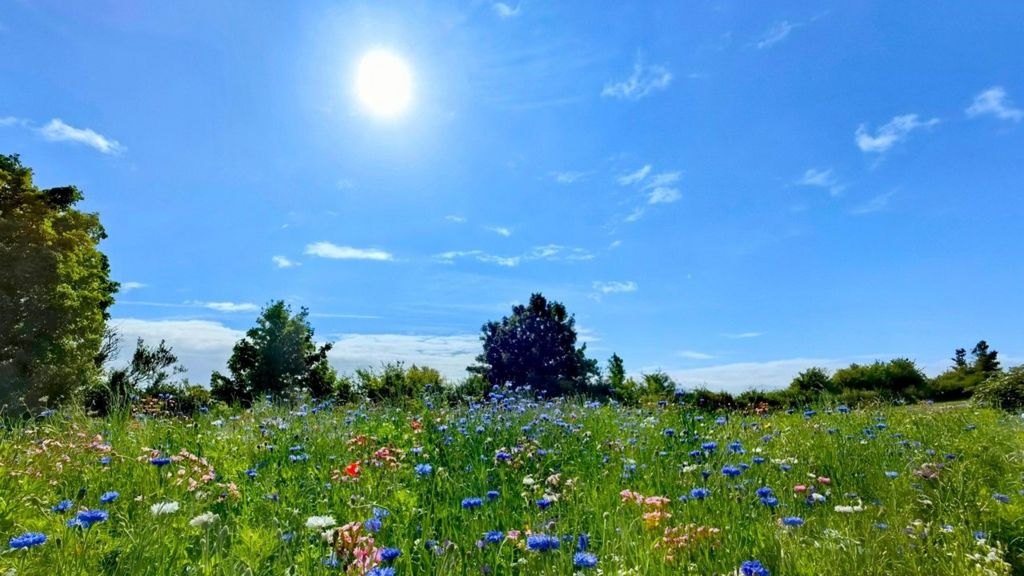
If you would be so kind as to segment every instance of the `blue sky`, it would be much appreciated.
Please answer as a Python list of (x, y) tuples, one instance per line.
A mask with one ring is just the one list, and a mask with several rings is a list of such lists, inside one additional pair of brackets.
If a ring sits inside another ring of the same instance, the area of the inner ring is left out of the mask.
[[(77, 184), (86, 194), (85, 208), (100, 212), (110, 236), (102, 245), (123, 288), (112, 314), (126, 336), (170, 340), (198, 382), (224, 364), (232, 344), (271, 298), (309, 307), (318, 338), (337, 342), (331, 358), (342, 371), (392, 358), (433, 365), (455, 378), (478, 351), (478, 327), (538, 291), (565, 303), (575, 315), (592, 355), (603, 361), (616, 350), (632, 372), (664, 368), (683, 384), (735, 390), (783, 385), (801, 368), (908, 356), (935, 374), (955, 349), (985, 338), (1009, 361), (1024, 361), (1024, 269), (1021, 265), (1024, 165), (1024, 6), (1020, 2), (946, 3), (661, 2), (657, 3), (444, 2), (7, 2), (0, 14), (0, 151), (20, 153), (41, 185)], [(355, 99), (354, 77), (361, 55), (382, 48), (406, 61), (413, 77), (412, 106), (399, 118), (374, 118)]]

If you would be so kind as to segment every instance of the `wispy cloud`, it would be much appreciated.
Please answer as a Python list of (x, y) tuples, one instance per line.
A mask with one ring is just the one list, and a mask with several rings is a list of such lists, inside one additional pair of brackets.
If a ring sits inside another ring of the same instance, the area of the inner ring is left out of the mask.
[(716, 356), (709, 354), (691, 350), (684, 350), (677, 353), (676, 355), (686, 359), (695, 360), (707, 360), (716, 358)]
[(862, 123), (855, 132), (855, 142), (862, 152), (883, 154), (897, 144), (906, 140), (910, 133), (916, 130), (930, 128), (940, 123), (939, 118), (934, 118), (924, 121), (919, 120), (917, 114), (908, 114), (894, 117), (891, 121), (878, 128), (873, 136), (871, 135), (866, 125)]
[(455, 215), (445, 215), (445, 220), (450, 222), (457, 223), (467, 223), (467, 218)]
[(585, 178), (587, 173), (583, 172), (565, 171), (560, 172), (552, 172), (551, 176), (556, 183), (565, 185), (572, 184)]
[(622, 186), (629, 186), (640, 182), (652, 171), (652, 165), (647, 164), (633, 172), (617, 177), (617, 182)]
[(16, 117), (12, 116), (8, 116), (4, 117), (0, 117), (0, 127), (13, 126), (22, 123), (22, 120)]
[(746, 339), (759, 337), (765, 334), (762, 332), (749, 331), (750, 332), (731, 333), (727, 333), (721, 335), (725, 337), (733, 339)]
[(632, 281), (609, 281), (605, 282), (599, 281), (594, 281), (592, 284), (594, 290), (603, 294), (626, 293), (638, 291), (638, 286), (636, 282)]
[(971, 118), (982, 116), (993, 116), (998, 119), (1018, 122), (1024, 119), (1024, 111), (1015, 107), (1008, 97), (1004, 88), (1000, 86), (994, 86), (977, 95), (970, 106), (965, 111), (967, 116)]
[(681, 197), (680, 191), (676, 188), (663, 186), (659, 186), (650, 190), (648, 194), (648, 204), (662, 204), (673, 203), (679, 200)]
[(796, 184), (806, 186), (817, 187), (827, 189), (832, 196), (838, 196), (848, 187), (835, 176), (833, 169), (820, 170), (815, 168), (809, 168), (796, 182)]
[(895, 192), (891, 191), (886, 193), (877, 195), (865, 203), (852, 209), (850, 214), (857, 215), (864, 215), (883, 211), (888, 208), (890, 198), (891, 198)]
[(506, 227), (495, 226), (486, 227), (487, 230), (504, 237), (510, 237), (512, 234), (512, 230)]
[(363, 249), (346, 246), (339, 246), (329, 242), (324, 241), (306, 245), (305, 254), (326, 258), (335, 259), (352, 259), (359, 260), (392, 261), (394, 258), (392, 254), (383, 250), (375, 249)]
[(141, 282), (133, 281), (129, 281), (120, 283), (120, 291), (124, 293), (143, 288), (148, 285)]
[(200, 306), (209, 309), (221, 312), (246, 312), (257, 311), (261, 308), (257, 305), (252, 303), (238, 303), (226, 301), (222, 302), (213, 302), (191, 301), (185, 303), (189, 305)]
[(524, 262), (535, 261), (583, 261), (595, 259), (595, 255), (584, 249), (553, 244), (534, 247), (522, 255), (506, 256), (494, 255), (481, 250), (449, 251), (435, 255), (435, 259), (446, 264), (453, 264), (456, 259), (470, 259), (485, 263), (494, 264), (505, 267), (515, 267)]
[(793, 30), (802, 25), (798, 23), (791, 23), (784, 20), (775, 23), (763, 34), (756, 44), (757, 49), (764, 49), (769, 48), (777, 44), (787, 38)]
[(666, 89), (671, 83), (673, 75), (664, 65), (650, 64), (645, 64), (639, 55), (634, 62), (632, 74), (625, 80), (617, 82), (610, 82), (605, 85), (601, 93), (602, 97), (610, 97), (629, 100), (639, 100), (657, 91)]
[(491, 6), (497, 16), (504, 19), (514, 18), (520, 14), (522, 5), (518, 3), (513, 9), (509, 4), (502, 2), (495, 2), (491, 4)]
[(279, 268), (289, 268), (301, 265), (299, 263), (291, 260), (284, 256), (276, 255), (272, 257), (273, 263)]
[(55, 118), (45, 125), (37, 130), (46, 140), (54, 142), (70, 142), (82, 144), (95, 149), (105, 154), (116, 155), (123, 153), (126, 149), (117, 141), (106, 137), (90, 129), (76, 128), (65, 123), (60, 118)]
[(638, 221), (643, 217), (646, 211), (643, 205), (635, 208), (630, 214), (625, 217), (625, 221), (630, 223)]

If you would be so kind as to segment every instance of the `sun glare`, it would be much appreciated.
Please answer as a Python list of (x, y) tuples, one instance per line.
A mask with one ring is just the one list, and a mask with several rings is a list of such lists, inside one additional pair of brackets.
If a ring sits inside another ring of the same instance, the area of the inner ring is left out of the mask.
[(392, 53), (382, 50), (374, 50), (365, 54), (360, 61), (356, 78), (356, 89), (359, 100), (365, 109), (376, 117), (391, 118), (401, 115), (408, 107), (412, 98), (412, 76), (409, 68), (403, 60)]

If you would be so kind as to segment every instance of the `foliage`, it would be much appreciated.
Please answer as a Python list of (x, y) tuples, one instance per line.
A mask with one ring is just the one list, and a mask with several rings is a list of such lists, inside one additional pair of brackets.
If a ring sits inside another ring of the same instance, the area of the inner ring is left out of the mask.
[(910, 359), (898, 358), (887, 362), (877, 361), (869, 365), (852, 364), (848, 367), (837, 370), (832, 377), (832, 384), (835, 389), (842, 391), (873, 391), (890, 398), (924, 398), (928, 391), (928, 380), (921, 370)]
[(660, 370), (643, 374), (643, 387), (648, 398), (656, 400), (664, 399), (672, 397), (676, 390), (676, 384), (668, 374)]
[(335, 389), (336, 373), (328, 362), (327, 354), (331, 347), (330, 343), (318, 347), (313, 340), (314, 331), (307, 320), (308, 310), (303, 308), (294, 316), (289, 306), (279, 299), (264, 308), (256, 322), (243, 339), (236, 343), (228, 363), (230, 377), (215, 372), (211, 378), (211, 391), (214, 397), (225, 402), (247, 404), (265, 395), (277, 395), (293, 389), (305, 390), (317, 397), (329, 396)]
[(797, 375), (790, 384), (790, 388), (806, 396), (813, 397), (825, 393), (829, 393), (833, 394), (839, 392), (839, 387), (830, 376), (827, 370), (819, 367), (811, 367)]
[(372, 369), (360, 369), (356, 371), (355, 378), (358, 392), (371, 401), (383, 401), (419, 398), (427, 388), (434, 387), (439, 388), (445, 386), (444, 379), (435, 368), (413, 366), (405, 369), (402, 361), (391, 363), (384, 363), (379, 371)]
[(1011, 411), (1024, 410), (1024, 365), (1017, 366), (990, 378), (978, 386), (974, 396), (975, 401), (979, 404)]
[(1000, 364), (997, 358), (998, 352), (991, 349), (986, 341), (982, 340), (976, 344), (972, 350), (973, 361), (968, 362), (966, 350), (962, 348), (957, 349), (952, 359), (954, 364), (947, 370), (932, 380), (932, 397), (937, 400), (956, 400), (969, 398), (981, 384), (991, 377), (999, 373), (1000, 369)]
[(527, 305), (515, 305), (510, 316), (503, 317), (501, 321), (490, 321), (482, 327), (483, 352), (477, 357), (477, 365), (468, 368), (471, 372), (484, 375), (492, 385), (511, 385), (516, 388), (529, 386), (542, 395), (549, 397), (572, 393), (586, 394), (588, 383), (598, 372), (596, 360), (586, 358), (586, 345), (576, 348), (577, 335), (574, 318), (561, 303), (549, 301), (539, 293), (534, 293)]
[(33, 409), (46, 402), (55, 403), (68, 399), (74, 391), (94, 383), (99, 374), (98, 366), (108, 313), (119, 284), (110, 280), (108, 259), (97, 247), (106, 236), (97, 214), (83, 212), (73, 207), (84, 197), (74, 186), (40, 189), (33, 184), (32, 171), (22, 165), (18, 156), (0, 155), (0, 317), (0, 412)]
[[(414, 403), (337, 407), (325, 403), (307, 410), (259, 403), (246, 410), (221, 406), (187, 419), (90, 419), (71, 411), (4, 430), (0, 447), (0, 574), (120, 574), (225, 576), (243, 574), (361, 574), (337, 539), (339, 527), (352, 523), (377, 546), (400, 551), (388, 565), (399, 575), (503, 574), (508, 576), (734, 574), (743, 562), (756, 558), (774, 575), (807, 576), (825, 574), (1000, 575), (1024, 568), (1021, 491), (1024, 465), (1016, 456), (1024, 442), (1022, 422), (986, 408), (919, 405), (839, 412), (712, 415), (674, 404), (634, 409), (559, 399), (541, 403), (501, 391), (476, 406)], [(48, 542), (27, 550), (6, 550), (9, 540), (26, 532), (46, 533)], [(526, 531), (561, 538), (560, 548), (541, 552), (527, 549)], [(82, 509), (106, 509), (108, 518), (87, 528), (67, 526)], [(595, 570), (572, 566), (579, 546), (599, 560)], [(698, 527), (719, 529), (711, 539), (673, 538)], [(118, 499), (101, 505), (101, 494), (119, 492)], [(65, 512), (50, 510), (64, 499), (72, 502)], [(803, 526), (787, 526), (783, 518), (804, 519)], [(154, 465), (154, 456), (171, 459), (167, 466)]]

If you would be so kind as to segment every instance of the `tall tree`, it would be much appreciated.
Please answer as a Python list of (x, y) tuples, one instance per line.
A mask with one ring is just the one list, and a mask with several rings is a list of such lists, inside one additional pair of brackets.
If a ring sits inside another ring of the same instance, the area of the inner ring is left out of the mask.
[(502, 385), (507, 383), (516, 387), (530, 386), (546, 397), (568, 393), (586, 393), (589, 379), (598, 373), (596, 360), (588, 359), (585, 354), (586, 346), (576, 347), (577, 336), (574, 318), (561, 303), (547, 300), (542, 294), (532, 294), (528, 304), (514, 306), (511, 315), (496, 321), (489, 322), (482, 327), (483, 352), (477, 357), (478, 365), (468, 368), (472, 372), (484, 375), (491, 384)]
[(74, 207), (84, 196), (73, 186), (42, 189), (34, 186), (32, 170), (22, 165), (17, 155), (0, 155), (0, 412), (34, 408), (45, 400), (52, 403), (64, 400), (75, 390), (91, 383), (98, 377), (105, 327), (118, 285), (111, 280), (108, 259), (97, 247), (106, 236), (97, 214), (80, 211)]
[(248, 403), (265, 394), (276, 394), (295, 387), (304, 388), (315, 396), (324, 396), (332, 390), (337, 376), (327, 359), (330, 343), (318, 347), (313, 340), (314, 332), (307, 320), (308, 310), (304, 308), (293, 315), (289, 306), (279, 300), (264, 308), (254, 327), (249, 330), (244, 338), (236, 343), (228, 363), (230, 378), (215, 371), (211, 378), (211, 391), (214, 397), (226, 401)]
[(608, 384), (612, 391), (621, 389), (625, 383), (626, 379), (626, 374), (623, 359), (614, 352), (608, 361)]
[(989, 344), (984, 340), (980, 340), (972, 350), (972, 356), (974, 356), (974, 370), (987, 375), (1000, 371), (1000, 362), (997, 360), (998, 352), (990, 349)]

